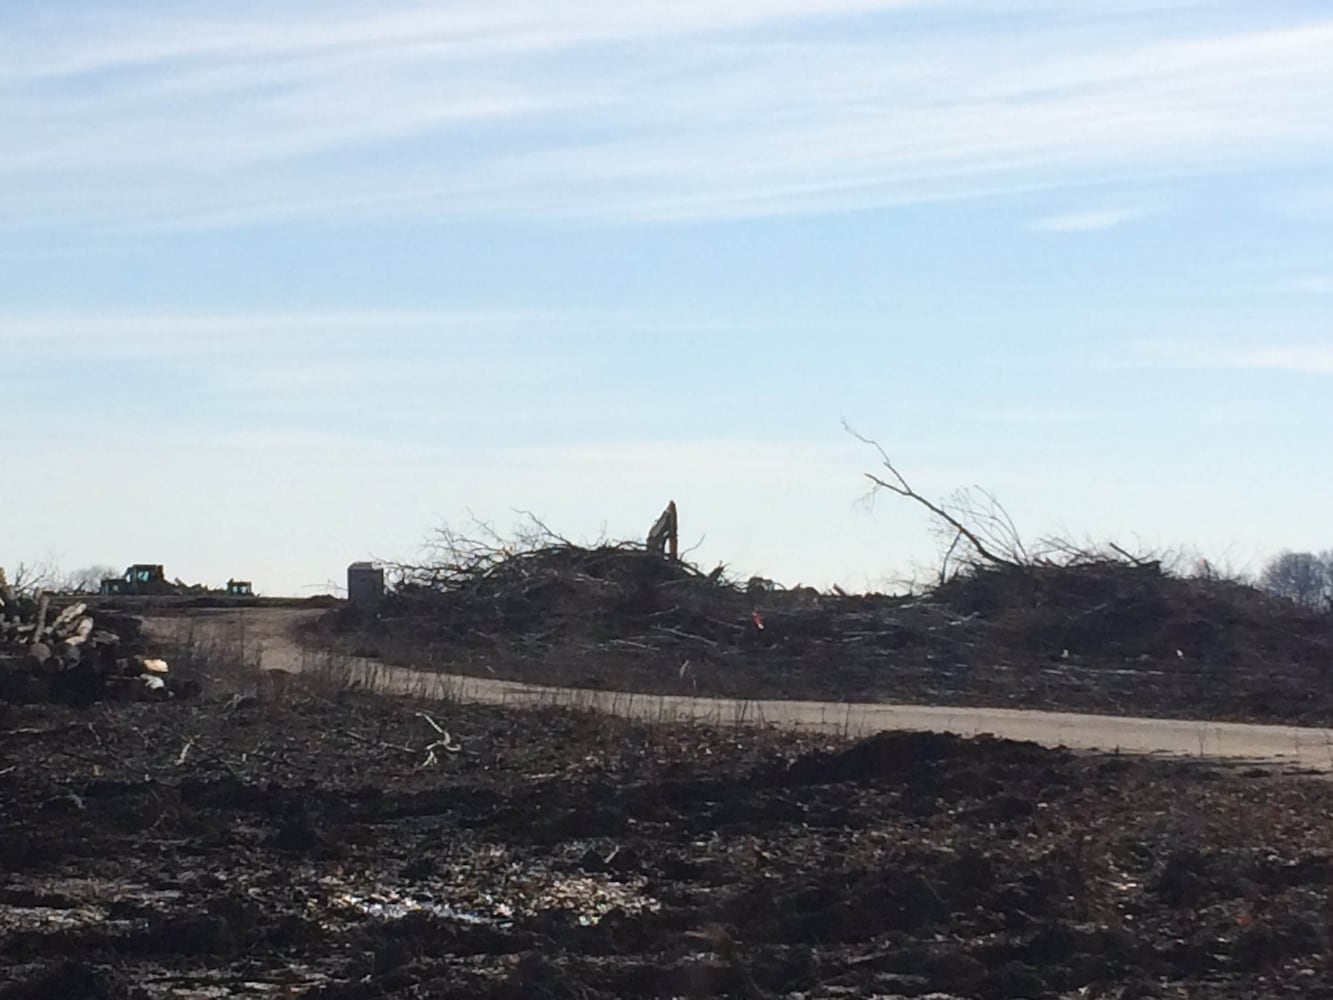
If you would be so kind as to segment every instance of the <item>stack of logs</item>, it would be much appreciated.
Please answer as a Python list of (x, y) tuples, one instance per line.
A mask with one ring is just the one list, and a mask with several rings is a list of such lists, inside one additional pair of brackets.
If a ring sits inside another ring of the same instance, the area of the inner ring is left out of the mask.
[(119, 630), (95, 619), (86, 602), (75, 601), (60, 608), (47, 594), (29, 596), (14, 592), (0, 568), (0, 701), (57, 701), (83, 705), (109, 698), (169, 698), (167, 662), (138, 655), (125, 640), (125, 622), (112, 622)]

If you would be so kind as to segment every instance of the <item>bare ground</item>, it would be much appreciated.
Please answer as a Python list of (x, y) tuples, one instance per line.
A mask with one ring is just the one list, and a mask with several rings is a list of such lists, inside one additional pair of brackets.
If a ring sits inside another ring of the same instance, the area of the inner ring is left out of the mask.
[(45, 706), (0, 708), (0, 997), (801, 997), (1278, 997), (1331, 995), (1329, 885), (1333, 875), (1333, 787), (1323, 781), (1146, 759), (1075, 755), (1019, 743), (903, 733), (854, 742), (751, 728), (644, 725), (564, 710), (528, 712), (355, 696), (323, 697), (296, 688), (278, 695), (74, 710)]

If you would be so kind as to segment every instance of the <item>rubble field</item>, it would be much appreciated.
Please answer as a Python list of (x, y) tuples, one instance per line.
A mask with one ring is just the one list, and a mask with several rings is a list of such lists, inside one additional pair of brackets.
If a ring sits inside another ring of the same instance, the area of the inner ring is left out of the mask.
[(90, 706), (0, 704), (0, 999), (21, 998), (600, 998), (675, 997), (1246, 998), (1332, 995), (1333, 784), (1324, 779), (1179, 762), (1070, 754), (1007, 741), (898, 732), (854, 743), (759, 729), (651, 726), (560, 710), (514, 711), (291, 689), (279, 697), (242, 694)]
[(330, 611), (305, 637), (311, 645), (400, 664), (559, 686), (725, 697), (868, 701), (1045, 709), (1123, 715), (1333, 725), (1333, 613), (1310, 610), (1226, 579), (1173, 576), (1155, 563), (1096, 558), (1021, 566), (982, 566), (918, 595), (900, 596), (786, 589), (761, 578), (739, 583), (625, 544), (587, 548), (561, 543), (519, 552), (485, 551), (467, 560), (412, 571), (373, 616), (346, 608)]

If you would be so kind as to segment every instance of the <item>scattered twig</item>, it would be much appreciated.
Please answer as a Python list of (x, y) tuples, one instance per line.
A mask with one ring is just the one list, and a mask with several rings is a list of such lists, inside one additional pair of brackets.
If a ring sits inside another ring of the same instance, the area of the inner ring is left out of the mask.
[(677, 629), (668, 626), (654, 625), (653, 630), (678, 637), (683, 639), (702, 642), (714, 647), (718, 646), (718, 642), (709, 638)]
[(421, 718), (422, 718), (439, 734), (447, 735), (443, 729), (439, 725), (430, 715), (423, 711), (415, 713)]
[(412, 748), (404, 745), (370, 739), (355, 732), (350, 730), (344, 730), (345, 735), (362, 744), (409, 754), (414, 755), (418, 752)]
[(1112, 550), (1123, 557), (1135, 566), (1142, 566), (1146, 564), (1142, 559), (1133, 555), (1116, 543), (1112, 542), (1107, 545)]

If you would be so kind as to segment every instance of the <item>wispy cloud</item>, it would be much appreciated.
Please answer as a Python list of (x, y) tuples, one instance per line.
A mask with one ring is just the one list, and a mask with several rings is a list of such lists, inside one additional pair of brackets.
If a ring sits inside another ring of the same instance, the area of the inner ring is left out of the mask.
[(1107, 412), (1089, 407), (1030, 405), (1016, 404), (1007, 406), (969, 407), (956, 411), (957, 415), (964, 419), (984, 424), (1043, 425), (1063, 425), (1093, 422), (1108, 416)]
[(316, 344), (331, 345), (346, 337), (363, 343), (366, 337), (402, 337), (416, 335), (461, 337), (479, 332), (489, 337), (506, 330), (532, 330), (556, 319), (553, 314), (535, 311), (507, 310), (344, 310), (340, 311), (222, 312), (151, 311), (147, 312), (80, 312), (0, 315), (0, 343), (11, 356), (24, 353), (49, 357), (54, 351), (96, 356), (175, 358), (229, 355), (250, 357), (258, 347), (274, 352), (289, 344), (302, 351)]
[(1292, 294), (1305, 295), (1328, 295), (1333, 294), (1333, 275), (1306, 275), (1308, 276), (1295, 277), (1279, 282), (1275, 288), (1279, 291)]
[(1280, 372), (1309, 375), (1333, 375), (1333, 346), (1317, 343), (1265, 345), (1217, 344), (1194, 341), (1161, 340), (1141, 342), (1135, 346), (1135, 353), (1141, 362), (1156, 367), (1206, 370), (1225, 369)]
[(73, 313), (0, 318), (0, 390), (37, 428), (29, 437), (52, 443), (101, 418), (108, 391), (116, 392), (118, 423), (140, 443), (187, 432), (194, 438), (219, 426), (236, 432), (302, 436), (310, 431), (398, 442), (444, 442), (486, 450), (515, 439), (538, 444), (565, 435), (603, 436), (610, 427), (622, 432), (656, 426), (658, 411), (678, 407), (671, 389), (640, 379), (639, 366), (607, 358), (600, 328), (636, 329), (622, 320), (596, 318), (585, 312), (450, 310), (353, 310), (336, 314), (317, 311), (206, 313), (176, 312)]
[(1299, 345), (1297, 346), (1269, 347), (1238, 351), (1223, 358), (1223, 364), (1227, 367), (1269, 370), (1322, 375), (1333, 374), (1333, 347), (1317, 345)]
[(1285, 187), (1273, 200), (1278, 210), (1287, 216), (1305, 221), (1322, 222), (1333, 221), (1333, 185), (1312, 185), (1292, 189)]
[[(438, 8), (393, 1), (367, 8), (327, 1), (295, 12), (243, 13), (232, 7), (138, 23), (121, 9), (82, 16), (16, 16), (0, 38), (0, 219), (29, 225), (89, 221), (165, 225), (235, 225), (295, 216), (444, 218), (472, 214), (629, 220), (714, 218), (869, 206), (1194, 171), (1300, 163), (1333, 152), (1323, 96), (1333, 90), (1333, 19), (1218, 35), (1179, 16), (1159, 24), (1154, 10), (1188, 3), (1114, 4), (1135, 17), (1108, 31), (1105, 10), (1034, 19), (1053, 5), (1035, 0), (986, 5), (1001, 29), (982, 31), (965, 14), (984, 5), (960, 0), (746, 0), (736, 3), (460, 3)], [(1103, 209), (1044, 220), (1053, 231), (1105, 228), (1129, 217)], [(948, 32), (916, 30), (905, 12), (951, 15), (958, 27)], [(793, 32), (791, 24), (821, 20), (819, 32)]]
[(1045, 217), (1034, 222), (1030, 228), (1042, 232), (1089, 232), (1113, 229), (1125, 223), (1141, 217), (1146, 213), (1140, 209), (1103, 209), (1069, 213)]
[(756, 24), (938, 5), (930, 0), (825, 0), (816, 8), (804, 0), (740, 0), (722, 5), (700, 0), (653, 0), (629, 5), (606, 0), (575, 0), (554, 6), (537, 0), (521, 0), (501, 6), (468, 0), (443, 8), (398, 2), (367, 8), (322, 0), (320, 17), (312, 17), (309, 10), (218, 13), (219, 7), (204, 17), (127, 16), (124, 11), (84, 17), (31, 19), (26, 26), (40, 46), (24, 48), (14, 39), (2, 50), (9, 57), (0, 79), (40, 79), (203, 59), (292, 58), (377, 49), (416, 50), (446, 47), (464, 56), (551, 50), (600, 42), (732, 30)]

